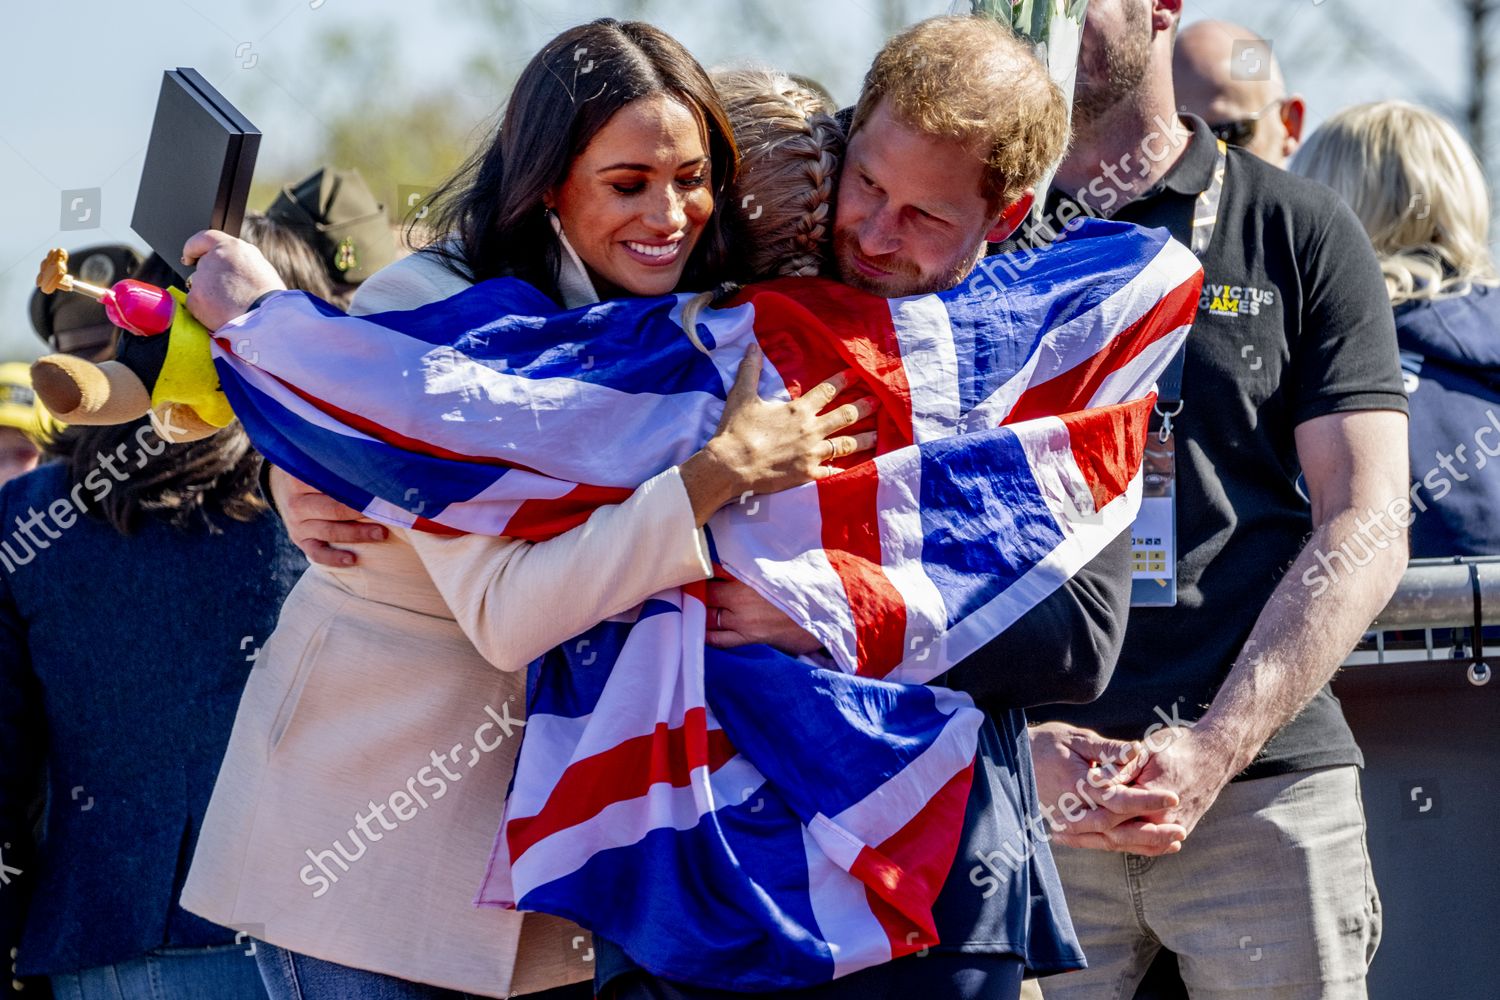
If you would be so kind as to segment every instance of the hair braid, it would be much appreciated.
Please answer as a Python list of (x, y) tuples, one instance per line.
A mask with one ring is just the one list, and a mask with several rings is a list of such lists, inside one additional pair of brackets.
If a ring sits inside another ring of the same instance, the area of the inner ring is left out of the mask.
[(824, 273), (831, 259), (832, 223), (836, 185), (844, 147), (844, 136), (825, 98), (782, 73), (765, 70), (735, 70), (715, 74), (715, 82), (722, 95), (741, 150), (741, 170), (728, 207), (736, 275), (744, 280), (781, 276), (812, 276)]

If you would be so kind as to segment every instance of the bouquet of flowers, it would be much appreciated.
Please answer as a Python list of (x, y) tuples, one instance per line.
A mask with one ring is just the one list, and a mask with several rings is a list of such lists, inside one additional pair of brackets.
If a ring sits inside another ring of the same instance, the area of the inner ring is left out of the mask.
[(1071, 97), (1083, 24), (1089, 0), (972, 0), (972, 12), (995, 18), (1010, 25), (1015, 32), (1032, 43), (1039, 57), (1064, 92)]

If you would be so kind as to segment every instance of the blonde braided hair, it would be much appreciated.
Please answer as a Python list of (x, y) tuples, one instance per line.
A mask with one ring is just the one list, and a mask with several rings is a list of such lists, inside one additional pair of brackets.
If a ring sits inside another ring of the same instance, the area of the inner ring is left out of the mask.
[(831, 262), (834, 198), (846, 140), (825, 96), (779, 71), (760, 69), (736, 69), (716, 72), (712, 77), (723, 101), (741, 153), (740, 168), (725, 207), (733, 275), (741, 281), (783, 276), (813, 276), (826, 273)]

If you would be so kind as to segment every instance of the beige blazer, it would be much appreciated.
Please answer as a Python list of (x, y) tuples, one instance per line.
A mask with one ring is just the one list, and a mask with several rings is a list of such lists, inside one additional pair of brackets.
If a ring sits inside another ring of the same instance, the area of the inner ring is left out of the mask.
[[(484, 874), (524, 726), (525, 664), (540, 653), (660, 590), (710, 576), (708, 552), (677, 470), (672, 468), (565, 534), (541, 544), (475, 536), (452, 538), (396, 529), (389, 541), (357, 546), (358, 566), (337, 570), (312, 565), (294, 588), (246, 686), (181, 900), (185, 909), (293, 951), (369, 971), (485, 996), (502, 997), (588, 980), (593, 970), (587, 934), (564, 920), (472, 905)], [(463, 284), (418, 254), (368, 279), (354, 311), (407, 308), (451, 294)]]

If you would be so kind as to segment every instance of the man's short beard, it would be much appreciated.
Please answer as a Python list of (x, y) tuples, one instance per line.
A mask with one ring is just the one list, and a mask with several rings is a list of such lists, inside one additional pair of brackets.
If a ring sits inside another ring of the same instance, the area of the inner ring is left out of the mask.
[(930, 276), (903, 261), (895, 262), (898, 269), (884, 278), (872, 279), (865, 276), (852, 266), (846, 266), (845, 261), (858, 254), (857, 238), (852, 231), (836, 231), (834, 235), (834, 252), (841, 282), (859, 290), (890, 299), (933, 293), (947, 290), (956, 286), (967, 278), (984, 254), (988, 244), (981, 243), (973, 251), (956, 261), (945, 274)]
[(1126, 26), (1118, 37), (1102, 40), (1103, 52), (1087, 67), (1080, 65), (1074, 93), (1073, 116), (1077, 122), (1086, 123), (1098, 120), (1117, 104), (1135, 94), (1140, 88), (1149, 68), (1153, 35), (1151, 21), (1144, 8), (1132, 3), (1125, 7)]

